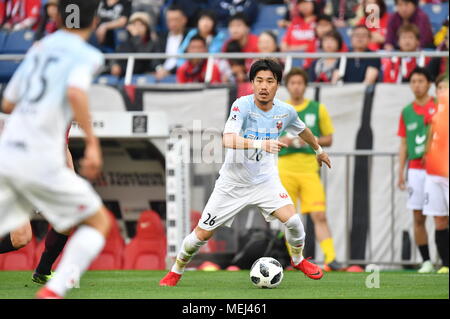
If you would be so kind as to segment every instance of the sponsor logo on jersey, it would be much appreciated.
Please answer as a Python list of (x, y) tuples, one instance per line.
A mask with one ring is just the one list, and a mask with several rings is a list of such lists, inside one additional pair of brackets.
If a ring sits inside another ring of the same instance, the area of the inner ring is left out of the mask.
[(425, 144), (421, 144), (423, 145), (416, 146), (415, 149), (415, 153), (419, 154), (424, 152), (425, 150)]
[(281, 193), (279, 194), (280, 198), (285, 199), (289, 198), (288, 197), (288, 194), (284, 193)]
[(315, 126), (314, 125), (316, 121), (316, 115), (314, 114), (306, 114), (305, 117), (305, 124), (309, 127)]
[(409, 131), (414, 130), (416, 129), (418, 124), (416, 123), (418, 122), (414, 122), (407, 125), (407, 130)]
[(288, 114), (284, 114), (280, 115), (277, 115), (273, 116), (273, 119), (281, 119), (286, 118), (290, 115)]
[(235, 113), (231, 118), (230, 120), (235, 121), (237, 120), (237, 116)]
[(240, 112), (240, 111), (239, 107), (236, 106), (232, 108), (232, 111), (235, 112)]
[(416, 135), (415, 140), (416, 144), (422, 144), (424, 143), (426, 139), (426, 135)]
[(254, 119), (260, 118), (260, 115), (254, 112), (250, 112), (248, 113), (251, 119), (252, 118), (256, 118)]

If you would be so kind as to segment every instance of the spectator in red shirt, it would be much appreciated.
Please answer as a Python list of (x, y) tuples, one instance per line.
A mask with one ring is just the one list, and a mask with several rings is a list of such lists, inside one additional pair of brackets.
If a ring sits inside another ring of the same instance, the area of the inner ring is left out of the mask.
[(281, 50), (285, 52), (287, 51), (291, 51), (314, 52), (316, 43), (315, 28), (318, 15), (318, 8), (316, 3), (311, 0), (300, 0), (297, 6), (299, 13), (299, 17), (294, 18), (287, 30), (281, 44)]
[(0, 2), (0, 29), (12, 30), (15, 31), (26, 29), (36, 29), (38, 24), (39, 17), (41, 5), (41, 0), (5, 0)]
[(373, 51), (380, 50), (383, 46), (385, 42), (387, 33), (387, 29), (389, 17), (386, 4), (384, 0), (363, 0), (363, 5), (364, 15), (356, 25), (366, 25), (371, 33), (371, 41), (369, 44), (369, 49)]
[[(177, 83), (204, 83), (205, 81), (207, 69), (207, 59), (190, 59), (177, 69)], [(206, 40), (202, 37), (198, 35), (194, 35), (191, 39), (187, 49), (187, 53), (207, 53), (208, 51)], [(210, 83), (221, 83), (221, 77), (220, 72), (218, 66), (214, 64), (213, 66), (212, 75)]]
[[(430, 62), (430, 58), (426, 58), (422, 60), (412, 57), (409, 58), (394, 57), (390, 58), (386, 58), (382, 59), (383, 77), (384, 83), (407, 83), (411, 73), (417, 66), (423, 67)], [(406, 24), (399, 29), (399, 41), (400, 51), (405, 52), (414, 52), (420, 50), (420, 32), (416, 25)]]
[(423, 10), (418, 7), (418, 0), (395, 0), (397, 12), (391, 15), (388, 22), (388, 27), (385, 48), (387, 50), (392, 50), (398, 47), (398, 31), (401, 26), (406, 23), (414, 24), (419, 28), (421, 35), (421, 48), (433, 47), (433, 33), (429, 18)]

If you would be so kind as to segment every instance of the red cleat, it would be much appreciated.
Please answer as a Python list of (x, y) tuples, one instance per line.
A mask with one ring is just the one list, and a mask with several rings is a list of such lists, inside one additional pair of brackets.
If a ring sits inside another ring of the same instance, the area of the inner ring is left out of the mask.
[(174, 272), (170, 271), (163, 279), (162, 278), (159, 284), (161, 286), (176, 286), (182, 275), (178, 274)]
[(321, 279), (323, 276), (323, 272), (321, 268), (315, 264), (310, 262), (306, 259), (303, 259), (298, 265), (294, 265), (293, 261), (291, 259), (291, 265), (295, 268), (301, 271), (307, 276), (312, 279), (317, 280)]
[(63, 299), (63, 298), (51, 290), (46, 287), (43, 287), (38, 291), (36, 295), (36, 299)]

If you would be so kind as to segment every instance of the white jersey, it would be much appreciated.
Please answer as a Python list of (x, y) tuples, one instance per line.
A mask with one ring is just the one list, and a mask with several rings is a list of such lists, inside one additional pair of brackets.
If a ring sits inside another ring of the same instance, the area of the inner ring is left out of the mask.
[[(272, 109), (267, 112), (262, 111), (255, 103), (253, 94), (237, 99), (232, 106), (230, 114), (225, 126), (224, 133), (235, 133), (247, 139), (259, 140), (278, 139), (282, 132), (286, 131), (294, 135), (300, 134), (307, 126), (299, 119), (297, 111), (290, 105), (275, 98)], [(276, 163), (277, 154), (272, 154), (259, 149), (249, 149), (245, 150), (241, 149), (227, 149), (225, 161), (219, 173), (220, 175), (219, 180), (231, 184), (239, 186), (255, 185), (266, 181), (272, 178), (278, 178), (278, 169)]]
[(87, 91), (92, 83), (92, 79), (104, 63), (104, 58), (100, 51), (89, 45), (80, 36), (64, 31), (58, 31), (35, 44), (28, 53), (6, 88), (4, 94), (4, 99), (17, 104), (0, 139), (0, 173), (5, 175), (18, 174), (25, 174), (43, 176), (37, 172), (48, 173), (66, 165), (65, 146), (66, 142), (65, 135), (73, 117), (72, 110), (68, 102), (66, 92), (69, 87), (74, 87)]

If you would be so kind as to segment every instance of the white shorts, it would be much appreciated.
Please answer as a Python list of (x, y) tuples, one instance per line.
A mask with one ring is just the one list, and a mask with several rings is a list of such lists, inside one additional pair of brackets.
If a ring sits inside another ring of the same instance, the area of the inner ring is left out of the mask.
[(60, 232), (65, 231), (77, 225), (98, 211), (101, 207), (102, 201), (89, 183), (77, 175), (70, 169), (65, 168), (56, 172), (46, 180), (41, 182), (26, 180), (22, 177), (15, 177), (0, 175), (0, 237), (18, 228), (28, 222), (33, 211), (37, 209), (46, 218), (56, 231)]
[(425, 179), (426, 171), (423, 169), (408, 169), (407, 181), (408, 191), (409, 196), (407, 202), (407, 208), (411, 210), (423, 210), (425, 196), (424, 198), (424, 194)]
[(293, 205), (292, 201), (279, 179), (275, 178), (274, 179), (260, 184), (244, 187), (232, 185), (221, 181), (220, 179), (216, 182), (215, 187), (205, 207), (198, 225), (201, 228), (208, 231), (213, 230), (222, 225), (230, 227), (236, 215), (247, 206), (257, 206), (267, 222), (275, 219), (272, 213), (278, 209), (287, 205)]
[(448, 216), (449, 212), (449, 179), (441, 176), (431, 175), (426, 174), (425, 183), (425, 199), (423, 213), (424, 215), (435, 216)]

